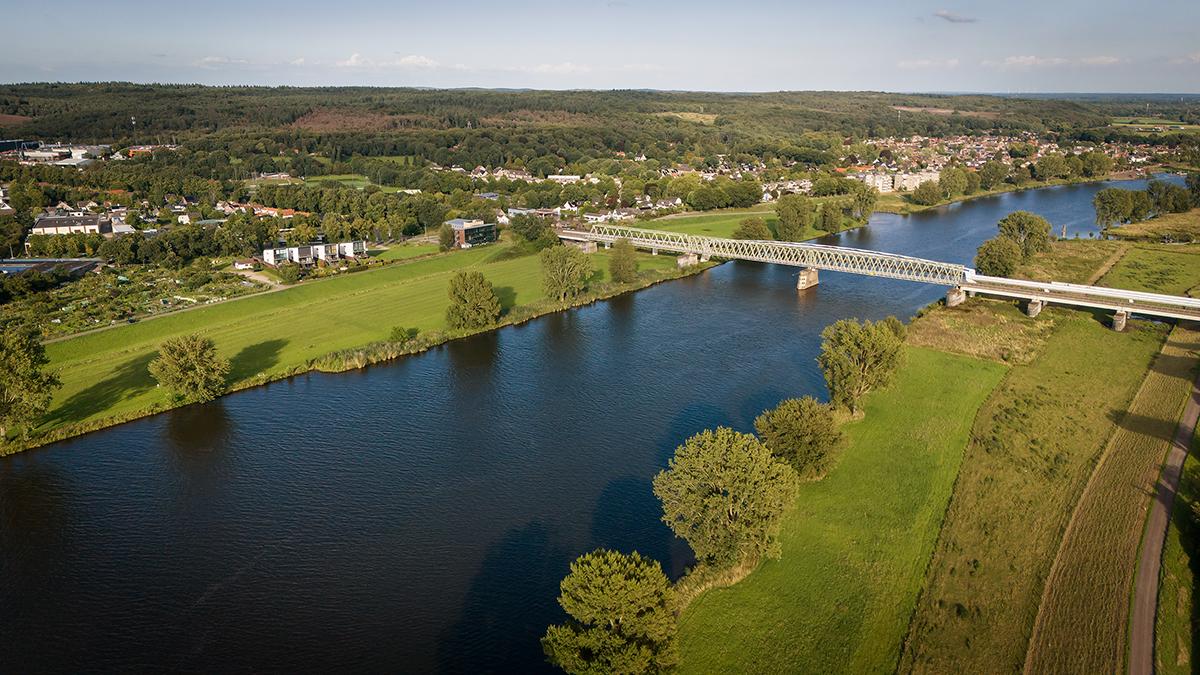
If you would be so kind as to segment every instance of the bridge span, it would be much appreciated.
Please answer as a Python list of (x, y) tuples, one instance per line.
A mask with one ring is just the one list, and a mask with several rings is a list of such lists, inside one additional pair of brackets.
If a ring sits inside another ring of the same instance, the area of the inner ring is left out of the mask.
[(562, 229), (558, 234), (564, 241), (604, 243), (606, 249), (619, 239), (627, 239), (637, 248), (693, 255), (701, 262), (711, 258), (740, 259), (802, 267), (797, 288), (804, 289), (818, 284), (818, 269), (952, 286), (947, 295), (947, 306), (954, 306), (962, 302), (969, 292), (1028, 300), (1027, 313), (1033, 317), (1048, 303), (1098, 308), (1114, 312), (1114, 329), (1121, 330), (1130, 314), (1200, 321), (1200, 299), (1057, 282), (1036, 282), (981, 275), (966, 266), (886, 253), (810, 243), (727, 239), (598, 223), (589, 230)]

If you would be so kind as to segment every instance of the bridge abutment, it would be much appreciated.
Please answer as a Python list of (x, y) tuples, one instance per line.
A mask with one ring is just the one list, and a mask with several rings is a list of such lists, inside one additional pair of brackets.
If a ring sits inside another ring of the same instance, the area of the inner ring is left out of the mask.
[(961, 287), (954, 287), (947, 292), (945, 307), (954, 307), (963, 303), (966, 298), (966, 293)]
[(1122, 310), (1115, 313), (1113, 319), (1112, 328), (1114, 331), (1121, 332), (1125, 329), (1127, 320), (1129, 315), (1127, 311)]
[(1039, 299), (1030, 299), (1027, 305), (1026, 312), (1030, 318), (1034, 318), (1038, 316), (1044, 305), (1043, 301)]
[(797, 287), (798, 290), (804, 290), (818, 285), (818, 268), (803, 268), (800, 272)]

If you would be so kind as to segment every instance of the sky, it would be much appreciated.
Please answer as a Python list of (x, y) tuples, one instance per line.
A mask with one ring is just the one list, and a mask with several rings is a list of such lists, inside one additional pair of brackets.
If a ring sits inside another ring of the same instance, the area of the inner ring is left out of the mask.
[(1036, 0), (923, 2), (868, 0), (775, 2), (758, 0), (458, 0), (454, 2), (255, 0), (180, 3), (140, 0), (42, 0), (10, 3), (4, 11), (7, 36), (0, 43), (0, 83), (108, 81), (280, 86), (411, 86), (440, 88), (637, 89), (743, 92), (794, 90), (1021, 93), (1200, 93), (1200, 1), (1164, 0), (1146, 4), (1123, 0)]

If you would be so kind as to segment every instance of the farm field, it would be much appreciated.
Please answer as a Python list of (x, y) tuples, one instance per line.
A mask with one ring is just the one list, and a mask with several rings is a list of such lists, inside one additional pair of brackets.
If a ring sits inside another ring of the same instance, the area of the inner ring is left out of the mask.
[(797, 509), (787, 514), (781, 535), (782, 559), (770, 560), (734, 587), (709, 590), (691, 603), (680, 619), (679, 634), (684, 673), (892, 673), (959, 466), (975, 412), (1007, 370), (1003, 365), (910, 347), (908, 363), (893, 388), (868, 395), (865, 418), (844, 426), (851, 441), (837, 465), (823, 481), (802, 484)]
[(1026, 661), (1026, 671), (1038, 673), (1113, 672), (1124, 670), (1126, 663), (1129, 610), (1147, 513), (1167, 451), (1171, 445), (1185, 402), (1191, 390), (1200, 333), (1179, 326), (1174, 329), (1127, 411), (1115, 411), (1118, 426), (1075, 511), (1048, 580)]

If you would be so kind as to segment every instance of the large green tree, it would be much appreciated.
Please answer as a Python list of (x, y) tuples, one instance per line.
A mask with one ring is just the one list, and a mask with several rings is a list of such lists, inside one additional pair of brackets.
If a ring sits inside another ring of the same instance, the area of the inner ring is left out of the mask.
[(821, 403), (809, 396), (799, 399), (788, 399), (781, 402), (775, 409), (766, 411), (755, 420), (755, 428), (764, 445), (778, 458), (789, 463), (801, 479), (812, 480), (822, 478), (829, 469), (835, 451), (844, 439), (835, 419), (831, 405)]
[(159, 357), (149, 364), (149, 371), (161, 385), (171, 389), (174, 397), (188, 403), (209, 401), (222, 393), (226, 388), (225, 378), (231, 367), (229, 361), (217, 355), (211, 339), (195, 334), (172, 338), (159, 345)]
[(1012, 239), (1002, 236), (997, 236), (986, 241), (978, 248), (974, 261), (977, 271), (985, 275), (1000, 277), (1012, 277), (1021, 261), (1023, 256), (1020, 245)]
[(807, 196), (796, 194), (790, 194), (780, 197), (776, 206), (778, 239), (782, 241), (795, 242), (801, 240), (805, 230), (813, 225), (815, 216), (813, 203)]
[(826, 380), (833, 403), (847, 408), (853, 413), (857, 412), (862, 396), (874, 390), (885, 387), (891, 383), (895, 373), (904, 362), (903, 342), (887, 321), (873, 322), (867, 320), (860, 324), (856, 319), (838, 321), (822, 331), (822, 350), (817, 360)]
[(979, 171), (980, 187), (988, 191), (1002, 182), (1008, 175), (1010, 170), (1008, 166), (1001, 162), (993, 160), (989, 160), (983, 164)]
[(0, 442), (6, 442), (9, 425), (21, 425), (22, 435), (27, 438), (30, 425), (48, 408), (54, 389), (61, 385), (56, 374), (43, 372), (43, 368), (49, 361), (40, 339), (40, 332), (35, 329), (26, 327), (11, 327), (4, 330), (0, 340)]
[(634, 675), (672, 672), (679, 662), (676, 640), (675, 592), (658, 562), (642, 557), (636, 552), (630, 555), (601, 549), (578, 558), (572, 563), (569, 575), (561, 582), (559, 603), (572, 618), (564, 625), (550, 626), (542, 643), (548, 662), (574, 675)]
[(858, 183), (852, 192), (853, 216), (865, 223), (869, 221), (875, 210), (877, 205), (879, 194), (878, 189)]
[(752, 240), (769, 241), (773, 239), (770, 231), (765, 221), (762, 217), (752, 216), (740, 220), (738, 226), (731, 235), (733, 239)]
[(481, 272), (470, 270), (461, 270), (453, 277), (446, 288), (451, 302), (446, 311), (446, 322), (453, 329), (469, 329), (480, 328), (494, 323), (499, 317), (501, 310), (501, 304), (494, 292), (492, 283), (486, 279)]
[(719, 427), (715, 432), (707, 430), (692, 437), (677, 449), (668, 470), (659, 473), (654, 480), (654, 492), (663, 504), (664, 520), (677, 535), (687, 540), (699, 560), (716, 567), (724, 567), (764, 557), (779, 557), (781, 550), (776, 538), (784, 512), (794, 501), (798, 493), (798, 479), (795, 471), (786, 463), (777, 460), (755, 436)]
[(573, 297), (583, 290), (594, 271), (594, 261), (576, 247), (557, 245), (543, 250), (540, 255), (541, 261), (541, 275), (543, 288), (547, 295), (561, 302)]
[(1043, 218), (1025, 211), (1017, 211), (1008, 215), (998, 223), (1000, 235), (1011, 239), (1021, 247), (1023, 258), (1028, 260), (1033, 254), (1049, 250), (1049, 237), (1051, 230), (1051, 224)]
[(842, 211), (841, 207), (833, 202), (828, 201), (821, 205), (820, 216), (820, 229), (828, 233), (836, 233), (841, 231), (842, 227)]
[(614, 243), (609, 265), (610, 274), (613, 281), (619, 283), (628, 283), (637, 279), (638, 265), (635, 248), (627, 238), (620, 238)]
[(936, 204), (942, 199), (942, 191), (940, 187), (940, 182), (928, 181), (924, 181), (911, 193), (910, 200), (915, 204), (927, 206)]

